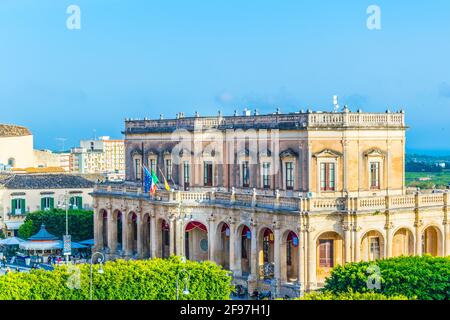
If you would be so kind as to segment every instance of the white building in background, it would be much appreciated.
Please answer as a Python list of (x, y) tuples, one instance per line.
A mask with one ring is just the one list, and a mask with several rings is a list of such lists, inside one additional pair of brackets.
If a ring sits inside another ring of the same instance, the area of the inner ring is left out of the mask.
[(80, 147), (71, 149), (71, 160), (72, 172), (81, 173), (101, 173), (111, 180), (120, 180), (124, 179), (125, 173), (125, 149), (124, 140), (114, 140), (107, 136), (102, 136), (98, 139), (86, 140), (80, 140)]
[(94, 182), (79, 176), (67, 174), (22, 174), (4, 173), (0, 175), (0, 228), (6, 236), (16, 236), (18, 228), (22, 225), (28, 213), (41, 210), (50, 210), (54, 208), (61, 208), (64, 203), (64, 195), (68, 192), (70, 209), (81, 209), (92, 210), (93, 205), (93, 201), (90, 194), (93, 190)]
[(35, 158), (33, 146), (33, 135), (26, 127), (14, 125), (0, 124), (0, 164), (4, 169), (17, 167), (22, 168), (31, 167), (35, 166)]
[[(69, 164), (63, 164), (61, 157), (57, 154), (49, 150), (35, 150), (33, 144), (33, 136), (29, 129), (25, 127), (16, 125), (0, 124), (0, 171), (28, 172), (34, 168), (49, 168), (54, 169), (51, 171), (69, 171)], [(67, 167), (63, 170), (57, 168), (61, 168), (65, 166)], [(70, 158), (70, 154), (68, 154), (69, 159)]]

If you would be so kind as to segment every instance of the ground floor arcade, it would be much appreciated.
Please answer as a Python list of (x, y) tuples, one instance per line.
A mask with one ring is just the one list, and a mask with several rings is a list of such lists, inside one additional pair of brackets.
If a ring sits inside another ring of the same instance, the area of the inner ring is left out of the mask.
[(428, 254), (436, 256), (450, 255), (450, 225), (443, 222), (444, 213), (437, 211), (424, 212), (418, 219), (417, 213), (405, 211), (387, 215), (327, 213), (317, 214), (279, 212), (193, 205), (185, 208), (157, 205), (135, 200), (123, 200), (97, 199), (95, 210), (95, 250), (103, 250), (110, 259), (121, 257), (139, 259), (180, 255), (196, 261), (211, 260), (232, 271), (236, 282), (244, 283), (251, 287), (270, 288), (280, 295), (294, 295), (300, 291), (314, 289), (322, 284), (332, 268), (339, 264), (355, 261), (370, 261), (387, 257)]

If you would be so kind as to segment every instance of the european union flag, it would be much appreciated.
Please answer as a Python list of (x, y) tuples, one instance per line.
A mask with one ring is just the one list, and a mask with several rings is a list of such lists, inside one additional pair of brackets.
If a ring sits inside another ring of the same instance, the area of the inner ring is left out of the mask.
[(144, 193), (148, 193), (150, 190), (152, 182), (152, 178), (151, 174), (148, 169), (145, 166), (143, 167), (144, 171)]

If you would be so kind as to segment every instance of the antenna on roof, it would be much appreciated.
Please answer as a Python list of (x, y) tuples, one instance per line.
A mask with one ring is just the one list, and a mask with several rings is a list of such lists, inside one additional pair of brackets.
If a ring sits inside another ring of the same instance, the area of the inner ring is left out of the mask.
[(337, 112), (339, 110), (338, 97), (339, 96), (335, 95), (333, 97), (333, 102), (334, 108), (333, 112)]
[(56, 138), (56, 140), (60, 141), (62, 143), (62, 147), (61, 151), (64, 151), (65, 149), (65, 141), (68, 139), (64, 138)]

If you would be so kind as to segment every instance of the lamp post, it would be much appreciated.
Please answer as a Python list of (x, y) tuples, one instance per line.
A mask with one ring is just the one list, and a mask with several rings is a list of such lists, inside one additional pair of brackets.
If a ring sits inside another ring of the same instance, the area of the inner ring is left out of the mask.
[(186, 274), (187, 272), (187, 277), (188, 278), (184, 277), (184, 287), (183, 292), (182, 290), (183, 295), (187, 295), (190, 293), (188, 288), (190, 280), (190, 272), (189, 272), (184, 268), (179, 271), (178, 270), (176, 281), (176, 300), (179, 300), (179, 278), (180, 274)]
[[(185, 223), (193, 220), (193, 218), (192, 214), (187, 214), (189, 213), (184, 210), (183, 202), (182, 203), (181, 198), (178, 203), (178, 219), (180, 223), (181, 227), (181, 234), (184, 234), (184, 231)], [(180, 252), (182, 253), (182, 257), (186, 258), (185, 257), (186, 253), (185, 252), (185, 244), (183, 244), (183, 241), (181, 241), (182, 243)], [(181, 238), (184, 239), (184, 236)]]
[(93, 259), (95, 255), (100, 255), (101, 257), (99, 261), (100, 265), (98, 271), (99, 274), (103, 274), (104, 272), (102, 266), (102, 264), (105, 259), (104, 254), (100, 252), (96, 252), (91, 255), (90, 264), (90, 300), (92, 300), (93, 292)]
[[(65, 208), (66, 218), (66, 232), (65, 234), (66, 238), (69, 237), (68, 228), (68, 214), (70, 198), (70, 194), (69, 196), (67, 189), (64, 194), (65, 195), (61, 195), (58, 202), (58, 207), (63, 207)], [(68, 265), (70, 252), (67, 254), (65, 254), (66, 258), (66, 262)], [(63, 202), (63, 204), (60, 203)]]

